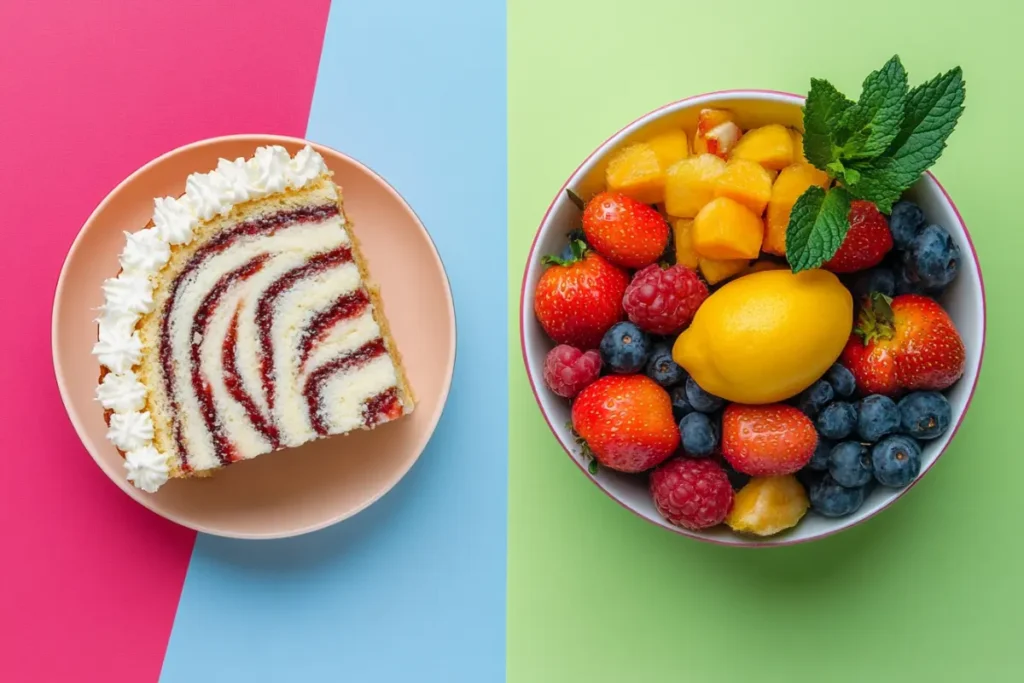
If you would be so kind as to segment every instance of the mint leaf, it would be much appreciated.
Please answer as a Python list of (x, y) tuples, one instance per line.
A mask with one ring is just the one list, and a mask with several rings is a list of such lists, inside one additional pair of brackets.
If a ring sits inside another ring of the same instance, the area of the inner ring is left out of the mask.
[(827, 171), (827, 166), (836, 159), (833, 136), (845, 111), (855, 104), (837, 90), (826, 80), (811, 78), (811, 87), (803, 111), (804, 133), (804, 152), (809, 162), (821, 170)]
[(839, 123), (844, 139), (840, 153), (842, 159), (873, 158), (884, 152), (900, 132), (908, 95), (908, 83), (907, 74), (898, 56), (894, 56), (879, 70), (871, 73), (864, 81), (861, 95), (857, 103), (845, 111)]
[(797, 199), (792, 210), (786, 236), (786, 254), (793, 273), (816, 268), (833, 257), (841, 245), (850, 227), (849, 220), (850, 197), (846, 190), (839, 186), (831, 188), (828, 192), (817, 186), (812, 186)]
[(566, 188), (566, 192), (568, 197), (573, 204), (582, 211), (585, 209), (585, 202), (575, 191), (570, 188)]
[(905, 106), (903, 123), (900, 131), (882, 157), (853, 163), (849, 165), (861, 175), (857, 181), (847, 184), (852, 196), (875, 202), (883, 213), (888, 213), (904, 191), (915, 183), (925, 171), (937, 161), (945, 148), (946, 142), (955, 127), (964, 108), (965, 90), (961, 69), (958, 67), (915, 88), (910, 92)]

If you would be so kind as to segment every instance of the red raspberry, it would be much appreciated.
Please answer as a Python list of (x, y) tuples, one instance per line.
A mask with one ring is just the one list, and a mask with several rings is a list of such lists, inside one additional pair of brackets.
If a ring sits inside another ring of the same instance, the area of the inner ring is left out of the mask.
[(699, 307), (708, 296), (708, 288), (695, 272), (682, 265), (675, 265), (663, 270), (658, 264), (652, 264), (637, 272), (626, 289), (623, 300), (623, 306), (630, 320), (642, 329), (652, 334), (667, 335), (678, 331), (689, 324)]
[(584, 353), (574, 347), (562, 344), (556, 347), (549, 352), (545, 360), (543, 374), (546, 385), (557, 395), (567, 398), (572, 398), (599, 377), (602, 361), (598, 351), (591, 350)]
[(872, 202), (860, 200), (851, 201), (851, 207), (848, 215), (851, 226), (842, 244), (832, 259), (825, 263), (823, 268), (836, 273), (851, 273), (867, 269), (878, 265), (893, 246), (893, 237), (887, 221)]
[(715, 460), (705, 459), (673, 458), (660, 466), (650, 475), (650, 488), (655, 506), (661, 515), (671, 524), (692, 530), (698, 530), (714, 526), (723, 522), (731, 510), (734, 499), (734, 493), (725, 470)]

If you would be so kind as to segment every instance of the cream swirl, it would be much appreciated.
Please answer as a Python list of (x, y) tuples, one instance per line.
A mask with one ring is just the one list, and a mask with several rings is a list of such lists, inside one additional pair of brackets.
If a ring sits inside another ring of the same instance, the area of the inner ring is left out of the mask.
[(151, 416), (148, 412), (134, 412), (116, 413), (111, 415), (109, 428), (107, 434), (108, 439), (120, 450), (126, 452), (144, 447), (151, 444), (154, 434), (154, 427)]
[(169, 470), (166, 457), (151, 445), (147, 445), (127, 452), (124, 464), (127, 471), (127, 479), (138, 488), (149, 493), (155, 493), (168, 479)]
[(148, 391), (133, 370), (141, 362), (143, 345), (136, 327), (140, 317), (153, 311), (156, 274), (169, 262), (172, 245), (185, 245), (192, 241), (200, 221), (229, 213), (235, 205), (289, 189), (301, 189), (329, 172), (322, 157), (307, 144), (292, 158), (284, 147), (275, 145), (258, 148), (250, 159), (220, 160), (216, 168), (208, 173), (193, 173), (186, 180), (185, 194), (180, 197), (162, 197), (154, 200), (152, 227), (126, 234), (126, 245), (120, 257), (122, 273), (103, 283), (104, 301), (98, 336), (92, 352), (109, 371), (96, 390), (96, 397), (105, 410), (112, 410), (107, 438), (124, 453), (128, 480), (143, 491), (154, 492), (167, 481), (169, 474), (168, 459), (153, 446), (154, 428), (152, 416), (144, 410)]
[(125, 232), (126, 246), (120, 257), (120, 263), (123, 269), (128, 272), (138, 272), (148, 275), (152, 275), (158, 272), (167, 262), (170, 256), (170, 244), (162, 238), (155, 228), (148, 228), (134, 233)]
[(146, 388), (138, 379), (135, 373), (130, 370), (122, 374), (107, 373), (96, 391), (96, 397), (104, 409), (114, 411), (118, 413), (127, 413), (141, 410), (145, 405), (147, 394)]
[(163, 197), (154, 200), (154, 206), (153, 221), (154, 227), (161, 239), (172, 245), (185, 244), (191, 241), (193, 237), (193, 231), (198, 223), (198, 219), (186, 198), (177, 199), (172, 197)]

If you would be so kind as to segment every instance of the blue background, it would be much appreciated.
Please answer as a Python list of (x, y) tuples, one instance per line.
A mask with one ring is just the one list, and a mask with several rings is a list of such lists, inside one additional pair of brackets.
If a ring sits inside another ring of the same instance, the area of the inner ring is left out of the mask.
[(405, 479), (374, 506), (338, 526), (301, 538), (266, 542), (231, 541), (200, 534), (192, 557), (160, 681), (336, 681), (497, 682), (505, 679), (505, 632), (508, 368), (507, 351), (505, 3), (498, 1), (450, 0), (416, 3), (399, 0), (334, 1), (331, 10), (306, 137), (351, 154), (387, 178), (418, 212), (437, 245), (453, 286), (460, 344), (450, 399), (431, 444)]

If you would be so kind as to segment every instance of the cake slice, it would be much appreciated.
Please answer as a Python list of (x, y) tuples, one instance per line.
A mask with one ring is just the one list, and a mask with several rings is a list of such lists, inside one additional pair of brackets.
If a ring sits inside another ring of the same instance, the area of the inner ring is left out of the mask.
[(96, 396), (105, 411), (109, 439), (124, 457), (128, 480), (151, 493), (171, 478), (202, 476), (230, 464), (317, 439), (373, 427), (411, 413), (415, 404), (376, 289), (369, 283), (368, 268), (344, 211), (342, 196), (321, 156), (307, 145), (292, 158), (282, 146), (260, 147), (250, 159), (221, 160), (214, 171), (189, 175), (184, 196), (155, 199), (153, 220), (140, 232), (128, 233), (117, 276), (106, 281), (94, 352), (102, 367)]

